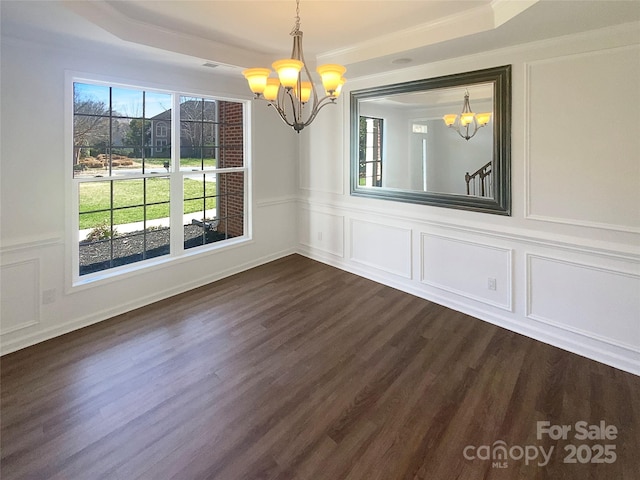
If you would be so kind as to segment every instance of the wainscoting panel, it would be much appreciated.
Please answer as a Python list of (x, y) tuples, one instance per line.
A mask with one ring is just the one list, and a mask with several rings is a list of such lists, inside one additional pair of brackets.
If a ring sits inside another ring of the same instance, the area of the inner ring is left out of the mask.
[(355, 219), (351, 219), (350, 226), (351, 250), (350, 248), (351, 260), (396, 275), (410, 279), (412, 278), (412, 260), (411, 256), (412, 248), (412, 230)]
[(513, 311), (512, 292), (512, 249), (501, 248), (440, 235), (421, 233), (421, 248), (422, 264), (421, 281), (425, 284), (509, 311)]
[(629, 273), (547, 257), (530, 254), (527, 257), (527, 317), (593, 338), (597, 338), (640, 353), (640, 276)]
[(301, 244), (339, 257), (344, 257), (344, 216), (317, 211), (304, 208), (299, 208), (299, 240)]
[(39, 323), (40, 310), (39, 259), (33, 259), (0, 266), (0, 283), (2, 287), (2, 298), (0, 316), (0, 335), (7, 334)]
[[(545, 221), (631, 232), (640, 232), (640, 167), (638, 161), (640, 146), (640, 136), (631, 134), (624, 126), (626, 119), (636, 118), (640, 101), (640, 90), (637, 83), (640, 76), (640, 47), (635, 45), (532, 62), (526, 66), (526, 105), (527, 111), (525, 128), (527, 189), (526, 196), (526, 214), (528, 218)], [(607, 121), (593, 121), (594, 115)]]

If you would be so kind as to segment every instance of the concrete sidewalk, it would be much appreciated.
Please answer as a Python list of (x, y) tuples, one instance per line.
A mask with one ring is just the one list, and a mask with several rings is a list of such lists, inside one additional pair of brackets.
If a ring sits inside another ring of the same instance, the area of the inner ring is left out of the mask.
[[(135, 222), (133, 223), (117, 225), (115, 227), (116, 231), (121, 234), (144, 230), (144, 222)], [(151, 227), (168, 226), (169, 222), (169, 217), (153, 220), (146, 221), (147, 228)], [(202, 219), (202, 212), (197, 212), (195, 213), (183, 215), (183, 225), (191, 224), (192, 220), (195, 219), (201, 221)], [(92, 229), (82, 229), (84, 230), (79, 230), (78, 241), (84, 241)], [(208, 218), (214, 218), (216, 215), (216, 209), (205, 211), (205, 216)]]

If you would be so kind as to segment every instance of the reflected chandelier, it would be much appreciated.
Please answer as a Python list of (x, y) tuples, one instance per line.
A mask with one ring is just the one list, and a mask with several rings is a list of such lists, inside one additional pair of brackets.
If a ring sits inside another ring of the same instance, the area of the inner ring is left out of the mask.
[(326, 64), (318, 67), (317, 71), (321, 76), (324, 94), (321, 98), (313, 81), (303, 55), (302, 42), (303, 33), (300, 29), (299, 0), (296, 0), (296, 14), (294, 27), (290, 34), (293, 38), (293, 46), (291, 58), (278, 60), (271, 65), (276, 72), (279, 78), (270, 78), (271, 70), (267, 68), (250, 68), (243, 71), (243, 75), (247, 79), (251, 91), (255, 94), (255, 98), (267, 101), (269, 105), (274, 107), (284, 122), (293, 128), (298, 133), (315, 119), (320, 109), (326, 105), (334, 103), (340, 94), (342, 86), (345, 82), (343, 75), (346, 71), (345, 66), (334, 64)]
[(475, 135), (479, 129), (485, 126), (489, 123), (491, 116), (491, 112), (474, 114), (470, 106), (468, 90), (465, 90), (463, 108), (460, 115), (452, 114), (444, 115), (443, 120), (446, 126), (452, 128), (463, 138), (467, 141)]

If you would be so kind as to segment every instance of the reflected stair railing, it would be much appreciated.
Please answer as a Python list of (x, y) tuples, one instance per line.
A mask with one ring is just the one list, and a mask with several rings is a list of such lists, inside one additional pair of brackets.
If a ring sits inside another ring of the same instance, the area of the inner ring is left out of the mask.
[(467, 195), (479, 196), (483, 197), (492, 195), (492, 162), (490, 161), (473, 173), (466, 172), (465, 176)]

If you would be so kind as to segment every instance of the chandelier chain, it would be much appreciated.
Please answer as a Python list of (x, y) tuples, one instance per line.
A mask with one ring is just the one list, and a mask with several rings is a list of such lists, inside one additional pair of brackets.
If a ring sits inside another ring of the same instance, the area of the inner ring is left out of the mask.
[(300, 30), (300, 0), (296, 0), (296, 11), (295, 24), (293, 30), (291, 31), (291, 35), (293, 35), (297, 34)]

